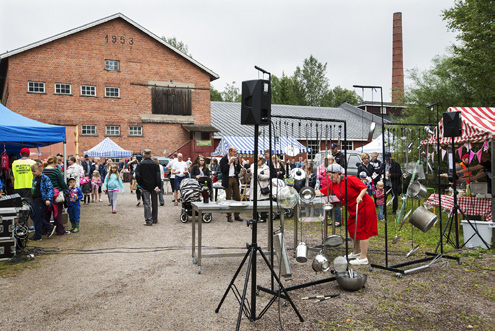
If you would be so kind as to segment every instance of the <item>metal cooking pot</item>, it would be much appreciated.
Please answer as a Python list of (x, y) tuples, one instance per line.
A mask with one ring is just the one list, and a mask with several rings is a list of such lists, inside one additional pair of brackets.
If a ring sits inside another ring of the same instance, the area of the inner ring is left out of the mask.
[(308, 203), (310, 203), (315, 199), (316, 193), (314, 189), (308, 186), (304, 186), (299, 192), (300, 198), (302, 202), (310, 204)]
[(408, 196), (414, 199), (419, 200), (425, 199), (427, 196), (427, 190), (425, 186), (423, 185), (418, 181), (414, 181), (409, 187), (407, 193)]
[(419, 206), (413, 213), (409, 221), (412, 225), (416, 227), (425, 233), (430, 229), (437, 220), (437, 215), (436, 215), (423, 206)]
[(347, 272), (337, 273), (336, 276), (337, 283), (345, 290), (350, 291), (355, 291), (359, 290), (364, 287), (365, 284), (367, 279), (367, 275), (362, 273), (352, 271), (351, 275)]
[(344, 238), (340, 235), (329, 235), (324, 241), (323, 246), (328, 247), (337, 247), (343, 244), (344, 242)]
[(296, 250), (296, 261), (300, 263), (305, 263), (307, 260), (308, 247), (307, 246), (304, 242), (300, 242), (297, 247)]
[(330, 267), (330, 263), (327, 258), (323, 255), (322, 251), (319, 251), (321, 252), (317, 255), (315, 257), (312, 264), (312, 267), (315, 272), (325, 272), (329, 271)]

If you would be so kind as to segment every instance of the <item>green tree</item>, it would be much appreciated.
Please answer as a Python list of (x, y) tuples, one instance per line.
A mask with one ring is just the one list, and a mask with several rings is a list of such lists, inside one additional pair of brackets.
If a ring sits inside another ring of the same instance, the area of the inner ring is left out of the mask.
[(469, 88), (459, 71), (459, 68), (452, 57), (445, 56), (441, 57), (438, 56), (433, 59), (433, 68), (427, 71), (421, 72), (416, 69), (408, 71), (411, 79), (414, 83), (414, 87), (407, 89), (405, 95), (405, 100), (408, 105), (403, 114), (405, 116), (403, 120), (409, 122), (424, 123), (425, 121), (436, 122), (437, 115), (424, 107), (433, 102), (438, 102), (439, 120), (442, 114), (449, 106), (462, 106), (475, 104), (475, 100), (469, 90)]
[(297, 81), (292, 77), (287, 77), (283, 71), (281, 79), (276, 76), (272, 75), (271, 81), (272, 95), (272, 103), (277, 104), (295, 105), (299, 105), (300, 101), (304, 102), (304, 93), (297, 93), (303, 90), (297, 87)]
[(337, 85), (335, 88), (329, 91), (323, 98), (321, 106), (328, 107), (338, 107), (344, 103), (344, 102), (353, 105), (355, 105), (362, 102), (362, 97), (358, 96), (356, 92), (343, 88)]
[(443, 11), (444, 19), (447, 23), (447, 27), (454, 31), (459, 32), (456, 38), (460, 41), (459, 45), (452, 45), (453, 65), (455, 65), (459, 75), (465, 81), (467, 90), (472, 94), (477, 106), (495, 106), (495, 79), (493, 78), (495, 74), (495, 0), (457, 0), (454, 6), (450, 9)]
[(166, 38), (168, 37), (163, 36), (160, 38), (186, 55), (192, 58), (192, 55), (188, 53), (188, 47), (185, 43), (181, 41), (176, 39), (176, 37)]
[(210, 101), (223, 101), (221, 93), (212, 86), (210, 86)]
[(298, 84), (295, 88), (297, 89), (301, 88), (304, 93), (305, 104), (312, 106), (320, 106), (324, 97), (328, 92), (329, 86), (326, 74), (327, 63), (323, 64), (311, 55), (308, 59), (305, 59), (301, 69), (298, 65), (294, 74), (295, 79)]
[(242, 94), (241, 96), (240, 91), (235, 85), (237, 83), (233, 80), (232, 84), (227, 83), (225, 89), (221, 94), (223, 101), (230, 102), (240, 102), (242, 98)]

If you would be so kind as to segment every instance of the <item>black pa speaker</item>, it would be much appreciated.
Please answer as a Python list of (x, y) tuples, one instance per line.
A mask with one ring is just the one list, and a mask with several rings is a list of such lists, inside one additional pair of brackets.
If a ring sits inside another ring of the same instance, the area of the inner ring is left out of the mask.
[(243, 81), (242, 84), (241, 116), (241, 125), (268, 125), (271, 114), (271, 86), (269, 80), (253, 80), (249, 81)]
[(443, 115), (444, 137), (458, 137), (462, 135), (462, 129), (460, 112), (444, 112)]

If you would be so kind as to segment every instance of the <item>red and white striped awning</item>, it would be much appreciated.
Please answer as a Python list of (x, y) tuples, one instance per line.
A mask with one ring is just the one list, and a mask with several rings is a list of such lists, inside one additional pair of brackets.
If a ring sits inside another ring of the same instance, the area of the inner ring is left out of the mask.
[[(495, 108), (485, 107), (450, 107), (446, 112), (461, 112), (462, 128), (462, 136), (454, 138), (454, 143), (477, 143), (492, 139), (495, 135)], [(439, 122), (440, 138), (440, 145), (451, 145), (451, 137), (443, 137), (444, 130), (443, 123), (443, 119)], [(437, 137), (435, 133), (421, 142), (421, 145), (430, 144), (437, 144)]]

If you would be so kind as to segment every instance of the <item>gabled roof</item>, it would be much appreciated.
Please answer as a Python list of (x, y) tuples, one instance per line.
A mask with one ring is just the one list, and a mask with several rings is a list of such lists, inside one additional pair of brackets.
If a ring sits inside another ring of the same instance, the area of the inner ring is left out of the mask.
[(41, 40), (2, 54), (0, 54), (0, 61), (11, 56), (21, 53), (34, 48), (48, 43), (65, 37), (85, 30), (97, 26), (115, 19), (121, 18), (133, 26), (157, 41), (203, 70), (210, 75), (210, 80), (212, 81), (219, 78), (219, 75), (214, 72), (195, 60), (164, 41), (164, 40), (130, 19), (121, 13), (117, 13), (112, 15), (76, 28), (67, 31), (45, 39)]
[[(370, 126), (372, 121), (376, 123), (379, 129), (381, 126), (381, 117), (364, 111), (344, 102), (339, 108), (324, 107), (299, 106), (285, 105), (272, 105), (272, 115), (283, 116), (295, 116), (332, 119), (345, 120), (347, 125), (347, 140), (358, 141), (367, 141)], [(248, 137), (254, 135), (254, 126), (246, 125), (241, 125), (241, 104), (229, 102), (211, 102), (211, 125), (220, 130), (220, 132), (214, 134), (214, 138), (220, 138), (223, 136), (233, 136)], [(293, 136), (300, 140), (306, 139), (306, 134), (310, 140), (316, 140), (317, 131), (318, 131), (318, 139), (325, 139), (326, 133), (328, 124), (328, 137), (338, 138), (338, 125), (341, 123), (313, 121), (311, 126), (306, 130), (306, 125), (310, 121), (301, 121), (301, 133), (299, 133), (299, 121), (295, 120), (276, 118), (272, 118), (275, 128), (273, 134), (277, 136)], [(260, 125), (260, 132), (268, 135), (268, 128)], [(377, 129), (374, 136), (379, 134)], [(344, 133), (342, 125), (342, 138)], [(318, 123), (318, 130), (315, 129)]]

